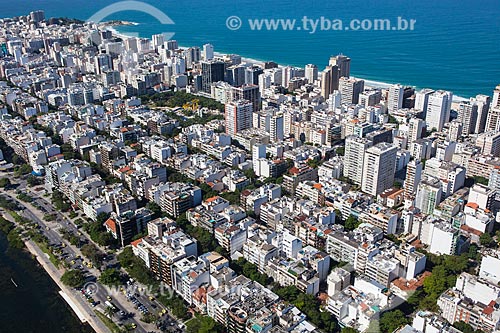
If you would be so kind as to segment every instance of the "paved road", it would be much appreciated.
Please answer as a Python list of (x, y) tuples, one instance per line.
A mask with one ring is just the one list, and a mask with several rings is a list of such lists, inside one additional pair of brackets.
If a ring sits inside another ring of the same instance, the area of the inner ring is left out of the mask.
[(41, 250), (32, 242), (28, 240), (27, 245), (30, 250), (31, 251), (36, 254), (38, 261), (52, 278), (59, 286), (72, 300), (74, 304), (78, 307), (79, 311), (86, 314), (85, 316), (91, 325), (94, 330), (99, 333), (104, 333), (109, 332), (109, 330), (94, 313), (91, 307), (88, 302), (82, 300), (76, 295), (74, 290), (63, 285), (60, 281), (60, 277), (62, 276), (62, 272), (55, 267)]
[[(14, 191), (8, 191), (10, 196), (26, 208), (23, 213), (27, 217), (38, 223), (43, 229), (50, 242), (56, 244), (62, 243), (67, 244), (63, 251), (68, 254), (67, 262), (74, 260), (73, 268), (78, 268), (95, 276), (99, 276), (100, 272), (96, 269), (89, 269), (82, 264), (83, 260), (74, 258), (84, 258), (79, 249), (63, 240), (58, 231), (59, 229), (63, 228), (72, 233), (80, 236), (92, 243), (105, 253), (107, 258), (106, 265), (117, 265), (116, 255), (109, 252), (109, 250), (93, 242), (88, 235), (75, 224), (68, 214), (55, 210), (49, 199), (43, 196), (45, 190), (36, 191), (32, 188), (28, 186), (25, 179), (15, 179), (19, 186), (14, 190), (28, 193), (34, 200), (36, 207), (28, 203), (22, 202), (14, 198), (16, 195)], [(112, 302), (118, 309), (130, 314), (132, 317), (124, 318), (117, 314), (115, 320), (119, 323), (129, 324), (134, 323), (137, 327), (135, 332), (159, 332), (155, 324), (148, 324), (138, 320), (142, 315), (136, 308), (132, 302), (122, 293), (112, 295)], [(160, 318), (166, 325), (168, 332), (184, 332), (179, 323), (173, 316), (168, 309), (155, 300), (151, 301), (148, 296), (140, 293), (134, 297), (152, 313), (159, 314), (164, 308), (167, 313)], [(95, 300), (104, 305), (108, 295), (107, 290), (101, 284), (96, 295), (92, 295)], [(48, 222), (42, 220), (45, 214), (56, 215), (56, 220)], [(42, 189), (44, 186), (37, 186), (36, 189)], [(12, 178), (11, 174), (8, 178)]]
[[(24, 209), (20, 215), (25, 217), (40, 225), (41, 229), (51, 244), (67, 244), (64, 248), (64, 253), (68, 254), (68, 259), (71, 260), (77, 257), (82, 257), (80, 250), (68, 243), (61, 237), (57, 231), (61, 226), (56, 222), (49, 222), (43, 221), (43, 215), (34, 207), (28, 203), (21, 202), (15, 198), (15, 194), (10, 191), (6, 191), (6, 194), (19, 203)], [(107, 300), (107, 296), (106, 288), (96, 280), (95, 284), (97, 287), (97, 292), (91, 296), (100, 304), (96, 307), (103, 310), (108, 306), (104, 305)], [(122, 323), (127, 324), (135, 324), (137, 327), (134, 332), (143, 333), (150, 332), (154, 325), (147, 324), (140, 321), (133, 316), (130, 316), (122, 321)], [(128, 303), (124, 297), (122, 299), (118, 298), (113, 302), (119, 310), (124, 310), (130, 312), (135, 313), (134, 309), (127, 304), (125, 306), (121, 303)], [(95, 277), (100, 276), (100, 272), (94, 268), (89, 269), (85, 267), (81, 270), (86, 274)], [(82, 261), (76, 258), (74, 266), (80, 266)], [(87, 299), (80, 292), (79, 297)], [(72, 290), (74, 293), (78, 294), (78, 291)], [(117, 318), (112, 318), (116, 320)]]
[[(71, 219), (68, 214), (55, 210), (49, 199), (43, 196), (45, 190), (39, 191), (35, 191), (27, 185), (26, 180), (22, 179), (18, 181), (19, 185), (19, 189), (22, 189), (30, 193), (36, 203), (48, 214), (55, 214), (57, 223), (54, 225), (62, 225), (69, 231), (76, 235), (80, 235), (93, 244), (98, 248), (105, 253), (107, 258), (106, 263), (108, 265), (115, 266), (118, 262), (116, 255), (112, 253), (106, 248), (92, 241), (87, 233), (76, 225), (74, 222), (78, 217)], [(151, 301), (148, 296), (140, 293), (134, 297), (151, 312), (150, 313), (158, 314), (165, 308), (166, 314), (162, 315), (161, 319), (166, 325), (169, 332), (184, 332), (180, 325), (181, 321), (177, 320), (171, 313), (168, 308), (166, 308), (160, 303), (155, 300)], [(129, 303), (127, 307), (129, 312), (136, 312), (140, 316), (139, 310), (137, 310), (128, 298), (124, 298), (124, 302)], [(122, 269), (122, 273), (127, 274), (127, 272)], [(135, 283), (134, 287), (141, 287), (136, 284)], [(148, 328), (153, 331), (155, 328)], [(35, 188), (43, 188), (39, 186)]]

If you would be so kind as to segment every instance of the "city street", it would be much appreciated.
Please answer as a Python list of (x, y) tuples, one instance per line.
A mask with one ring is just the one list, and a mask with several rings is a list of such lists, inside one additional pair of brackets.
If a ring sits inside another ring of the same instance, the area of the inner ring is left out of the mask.
[[(118, 263), (115, 254), (91, 240), (88, 234), (73, 222), (81, 216), (71, 219), (67, 213), (63, 213), (55, 209), (50, 201), (49, 197), (44, 197), (45, 191), (42, 185), (32, 188), (28, 185), (25, 178), (16, 179), (17, 188), (8, 190), (7, 194), (25, 208), (23, 212), (24, 216), (38, 223), (42, 228), (44, 233), (52, 244), (65, 244), (64, 250), (67, 255), (66, 260), (71, 263), (73, 260), (72, 268), (77, 269), (81, 269), (84, 273), (88, 273), (95, 277), (101, 274), (96, 268), (89, 268), (83, 264), (86, 261), (79, 248), (72, 245), (61, 237), (59, 230), (62, 228), (73, 234), (78, 235), (94, 245), (107, 255), (105, 265), (115, 267)], [(122, 293), (118, 293), (112, 300), (113, 304), (120, 310), (132, 314), (132, 318), (128, 317), (123, 320), (118, 320), (119, 323), (128, 324), (137, 324), (136, 332), (158, 332), (156, 325), (145, 323), (139, 320), (142, 315), (135, 305)], [(183, 325), (174, 318), (168, 309), (155, 300), (150, 300), (148, 295), (141, 293), (134, 295), (138, 302), (146, 307), (150, 313), (158, 315), (163, 312), (166, 312), (161, 317), (162, 322), (164, 322), (168, 332), (182, 332)], [(98, 292), (93, 298), (98, 301), (102, 309), (106, 307), (104, 303), (107, 299), (107, 293), (105, 288), (101, 284)], [(24, 192), (30, 195), (33, 199), (32, 203), (22, 202), (16, 198), (16, 191)], [(13, 173), (0, 171), (0, 177), (7, 177), (13, 180)], [(43, 221), (44, 214), (53, 215), (56, 217), (53, 221)], [(142, 288), (135, 283), (129, 287)], [(121, 269), (122, 273), (126, 274), (125, 270)], [(114, 320), (120, 319), (118, 315)]]
[[(4, 192), (25, 209), (19, 214), (35, 222), (40, 226), (43, 233), (52, 245), (65, 244), (63, 248), (62, 247), (64, 259), (72, 264), (72, 268), (81, 270), (90, 280), (94, 280), (97, 287), (97, 292), (91, 296), (98, 304), (96, 308), (104, 312), (108, 294), (105, 287), (97, 281), (96, 277), (100, 276), (100, 272), (95, 268), (89, 268), (83, 264), (84, 258), (80, 250), (62, 238), (58, 231), (59, 229), (63, 228), (76, 234), (80, 233), (78, 228), (61, 214), (55, 211), (52, 206), (40, 197), (40, 192), (28, 191), (36, 203), (46, 211), (44, 212), (40, 211), (31, 204), (21, 201), (16, 198), (16, 191), (26, 191), (26, 180), (19, 181), (19, 185), (15, 190), (11, 189)], [(155, 324), (148, 324), (139, 320), (140, 314), (126, 298), (121, 292), (113, 297), (112, 302), (116, 307), (118, 312), (122, 311), (130, 315), (113, 317), (114, 321), (120, 324), (127, 325), (127, 324), (136, 326), (135, 332), (152, 332), (157, 331)], [(44, 213), (50, 214), (56, 213), (57, 217), (54, 221), (48, 222), (43, 220)], [(71, 290), (81, 298), (85, 298), (81, 291)], [(111, 262), (116, 262), (116, 258), (113, 256)], [(10, 174), (3, 174), (2, 176), (13, 176)], [(82, 233), (82, 237), (87, 237)]]

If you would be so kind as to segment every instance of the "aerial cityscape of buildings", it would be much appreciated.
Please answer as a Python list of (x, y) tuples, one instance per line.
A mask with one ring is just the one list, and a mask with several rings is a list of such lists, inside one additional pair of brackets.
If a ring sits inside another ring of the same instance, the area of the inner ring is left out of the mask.
[[(246, 60), (236, 54), (218, 54), (213, 45), (184, 48), (158, 34), (148, 38), (117, 36), (104, 24), (47, 19), (41, 10), (26, 16), (0, 19), (0, 135), (2, 147), (11, 149), (41, 182), (40, 191), (61, 196), (72, 212), (78, 212), (86, 225), (98, 222), (118, 251), (129, 248), (150, 276), (170, 287), (192, 313), (211, 318), (229, 333), (332, 332), (326, 323), (335, 322), (337, 330), (351, 328), (361, 332), (373, 332), (372, 323), (380, 321), (380, 331), (387, 332), (382, 319), (421, 291), (428, 302), (419, 304), (404, 323), (390, 330), (406, 333), (482, 331), (488, 333), (500, 330), (500, 252), (498, 245), (500, 186), (500, 85), (494, 88), (493, 96), (479, 95), (468, 100), (454, 99), (451, 91), (420, 89), (396, 84), (386, 88), (370, 87), (364, 80), (350, 76), (351, 59), (344, 55), (332, 56), (324, 69), (310, 63), (303, 68)], [(450, 278), (438, 286), (438, 266), (467, 256), (468, 265), (456, 272), (446, 271)], [(318, 314), (282, 296), (291, 290), (315, 300)], [(0, 166), (2, 171), (18, 169), (3, 151)], [(208, 248), (200, 235), (208, 235), (215, 246)], [(265, 284), (255, 277), (267, 277)]]

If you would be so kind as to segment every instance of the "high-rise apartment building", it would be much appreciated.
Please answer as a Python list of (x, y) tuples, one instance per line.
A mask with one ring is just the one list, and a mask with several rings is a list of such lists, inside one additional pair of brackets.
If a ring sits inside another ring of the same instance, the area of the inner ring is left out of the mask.
[(339, 90), (341, 94), (341, 100), (342, 104), (358, 104), (359, 100), (359, 95), (363, 92), (364, 88), (364, 80), (361, 80), (353, 78), (341, 77), (339, 81)]
[(318, 78), (318, 68), (316, 65), (312, 64), (309, 64), (305, 66), (305, 77), (308, 81), (308, 83), (313, 84)]
[(427, 111), (429, 97), (433, 92), (434, 94), (434, 90), (425, 88), (416, 93), (415, 101), (415, 105), (414, 108), (419, 111), (423, 111), (423, 117), (425, 118)]
[(347, 79), (350, 75), (350, 65), (351, 59), (348, 57), (341, 54), (336, 56), (332, 56), (329, 61), (329, 66), (337, 66), (339, 69), (339, 73), (340, 77), (347, 77)]
[(185, 50), (186, 61), (186, 64), (188, 68), (192, 68), (194, 63), (199, 62), (201, 58), (201, 52), (199, 47), (191, 47)]
[(153, 35), (152, 36), (152, 44), (154, 49), (157, 50), (162, 46), (163, 46), (164, 42), (165, 42), (165, 38), (163, 34), (155, 34)]
[(421, 119), (417, 118), (413, 118), (409, 120), (408, 127), (408, 146), (413, 142), (423, 137), (425, 128), (425, 122)]
[(493, 93), (493, 98), (491, 107), (496, 108), (500, 108), (500, 84), (498, 85), (497, 85)]
[(250, 66), (245, 69), (245, 83), (251, 85), (258, 85), (258, 78), (260, 74), (263, 74), (263, 69), (259, 66)]
[(389, 88), (387, 104), (389, 114), (394, 113), (401, 109), (403, 105), (404, 88), (403, 86), (399, 84), (394, 84), (396, 85), (393, 85)]
[(419, 183), (417, 189), (417, 193), (415, 201), (415, 207), (419, 209), (424, 214), (432, 214), (437, 206), (441, 201), (442, 197), (442, 188), (441, 183), (438, 178), (428, 177)]
[(463, 124), (462, 133), (464, 135), (468, 135), (472, 133), (475, 133), (476, 125), (478, 118), (478, 104), (471, 101), (463, 102), (460, 103), (457, 111), (458, 115), (458, 120)]
[(363, 164), (362, 191), (375, 196), (392, 187), (394, 182), (395, 164), (396, 159), (397, 147), (385, 142), (383, 142), (367, 149), (365, 153)]
[(202, 69), (202, 90), (207, 93), (211, 93), (211, 87), (212, 83), (217, 83), (215, 82), (223, 81), (225, 76), (225, 62), (220, 61), (209, 60), (211, 61), (201, 61)]
[(380, 103), (382, 95), (380, 90), (376, 89), (371, 89), (373, 90), (366, 90), (362, 92), (359, 96), (359, 99), (358, 104), (359, 104), (365, 107), (374, 106)]
[(270, 118), (269, 133), (271, 142), (274, 142), (283, 141), (284, 137), (284, 118), (283, 113), (279, 113), (274, 115)]
[(326, 66), (325, 70), (322, 72), (321, 81), (321, 94), (326, 100), (330, 95), (334, 91), (339, 89), (339, 82), (340, 74), (338, 66)]
[(448, 122), (450, 116), (452, 97), (452, 93), (447, 91), (436, 91), (430, 95), (428, 101), (426, 118), (427, 128), (434, 129), (438, 131), (442, 130), (445, 123)]
[(490, 155), (496, 157), (500, 157), (500, 132), (496, 131), (491, 131), (482, 133), (477, 137), (476, 142), (476, 146), (480, 148), (483, 155)]
[(417, 187), (421, 180), (422, 172), (422, 163), (417, 160), (412, 160), (407, 164), (406, 178), (404, 184), (405, 197), (409, 197), (415, 195), (416, 191), (417, 191)]
[(252, 127), (252, 118), (253, 110), (252, 103), (246, 100), (239, 100), (234, 102), (230, 102), (225, 105), (225, 121), (226, 133), (230, 135), (234, 135), (241, 131)]
[(34, 11), (30, 12), (30, 20), (35, 23), (37, 23), (45, 20), (45, 14), (43, 10), (37, 10), (39, 11)]
[(214, 48), (212, 44), (204, 44), (203, 47), (203, 53), (202, 53), (204, 61), (209, 61), (213, 59), (214, 57)]
[(474, 133), (481, 133), (485, 131), (487, 121), (487, 117), (491, 102), (491, 97), (486, 95), (477, 95), (475, 99), (471, 99), (471, 102), (477, 103), (478, 107), (478, 112), (476, 126)]
[(500, 129), (500, 85), (498, 85), (494, 91), (493, 99), (491, 105), (491, 107), (488, 113), (487, 117), (486, 130), (489, 131), (499, 131)]
[(368, 139), (353, 135), (346, 137), (345, 147), (344, 168), (344, 176), (348, 178), (357, 185), (361, 186), (362, 182), (363, 174), (363, 163), (365, 155), (366, 150), (371, 146), (371, 142)]
[(246, 84), (239, 87), (231, 87), (231, 101), (246, 100), (252, 102), (254, 112), (260, 110), (260, 99), (259, 86), (252, 84)]

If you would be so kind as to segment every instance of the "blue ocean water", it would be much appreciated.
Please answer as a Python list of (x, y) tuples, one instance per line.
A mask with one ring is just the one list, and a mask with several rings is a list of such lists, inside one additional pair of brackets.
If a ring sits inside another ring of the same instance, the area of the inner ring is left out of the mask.
[[(315, 63), (321, 70), (327, 63), (330, 55), (341, 53), (352, 57), (351, 70), (353, 75), (371, 80), (450, 90), (459, 96), (468, 97), (481, 93), (489, 95), (500, 80), (500, 2), (496, 0), (342, 0), (312, 0), (294, 1), (276, 0), (272, 1), (226, 0), (211, 1), (201, 0), (144, 0), (149, 4), (158, 8), (174, 21), (176, 25), (163, 25), (148, 14), (135, 11), (125, 11), (111, 15), (108, 19), (119, 19), (139, 22), (138, 26), (119, 28), (124, 33), (136, 32), (143, 37), (150, 37), (153, 33), (175, 32), (174, 38), (183, 46), (200, 45), (209, 42), (214, 45), (216, 51), (236, 53), (246, 57), (262, 60), (272, 60), (282, 64), (302, 66), (308, 63)], [(299, 21), (305, 15), (310, 18), (343, 19), (345, 23), (352, 19), (389, 19), (394, 22), (399, 17), (416, 20), (415, 31), (321, 31), (311, 34), (306, 31), (251, 31), (246, 20), (256, 18), (290, 18)], [(73, 17), (85, 20), (102, 8), (117, 1), (51, 0), (20, 0), (12, 1), (0, 0), (0, 17), (8, 17), (25, 14), (31, 10), (44, 9), (47, 17)], [(244, 23), (241, 29), (233, 32), (226, 27), (226, 18), (232, 15), (240, 17)]]

